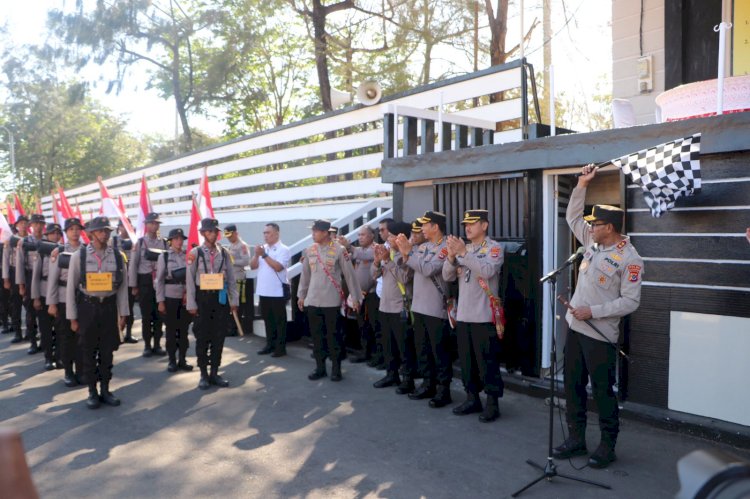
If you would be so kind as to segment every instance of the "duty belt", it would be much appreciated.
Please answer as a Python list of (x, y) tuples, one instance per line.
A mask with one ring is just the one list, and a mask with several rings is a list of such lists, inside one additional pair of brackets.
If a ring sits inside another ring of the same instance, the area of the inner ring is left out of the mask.
[(79, 300), (83, 302), (94, 304), (107, 304), (116, 301), (116, 294), (108, 296), (101, 297), (92, 295), (88, 295), (82, 292), (79, 292)]

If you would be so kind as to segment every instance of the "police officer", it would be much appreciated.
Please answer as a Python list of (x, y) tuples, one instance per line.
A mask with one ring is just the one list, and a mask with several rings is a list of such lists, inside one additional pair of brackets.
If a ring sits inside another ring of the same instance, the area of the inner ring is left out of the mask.
[[(230, 244), (228, 250), (232, 259), (232, 265), (239, 295), (239, 309), (238, 314), (244, 325), (247, 324), (247, 319), (251, 315), (253, 297), (246, 285), (246, 276), (245, 267), (250, 264), (250, 252), (248, 246), (240, 237), (235, 224), (229, 224), (224, 227), (224, 234)], [(231, 320), (229, 336), (236, 336), (238, 332), (236, 324)]]
[(419, 357), (419, 370), (424, 376), (423, 384), (409, 397), (413, 400), (430, 398), (429, 405), (434, 408), (441, 408), (451, 403), (450, 385), (452, 378), (450, 331), (446, 311), (448, 288), (442, 276), (442, 267), (447, 255), (445, 236), (446, 224), (445, 213), (428, 211), (418, 219), (427, 242), (415, 247), (404, 234), (397, 237), (396, 242), (406, 264), (414, 270), (414, 299), (412, 305), (414, 324), (415, 347)]
[(145, 219), (145, 234), (134, 244), (129, 265), (129, 285), (132, 290), (132, 294), (138, 299), (142, 320), (142, 334), (144, 341), (143, 357), (150, 357), (154, 355), (163, 356), (167, 354), (161, 347), (160, 342), (162, 335), (162, 322), (157, 310), (155, 290), (153, 282), (156, 270), (156, 260), (151, 260), (146, 257), (148, 249), (163, 250), (167, 248), (166, 241), (157, 235), (161, 222), (158, 213), (148, 213)]
[[(21, 329), (22, 301), (16, 281), (16, 256), (19, 249), (18, 246), (12, 247), (9, 239), (4, 245), (2, 256), (2, 266), (3, 288), (7, 294), (8, 304), (8, 314), (10, 318), (10, 326), (9, 330), (15, 333), (11, 343), (19, 343), (23, 341), (23, 335)], [(28, 235), (28, 218), (24, 215), (20, 215), (14, 223), (13, 230), (17, 237), (22, 239)]]
[[(414, 392), (414, 376), (416, 372), (416, 361), (413, 345), (409, 344), (410, 313), (409, 304), (412, 297), (412, 282), (414, 270), (403, 264), (403, 260), (396, 249), (390, 249), (383, 245), (376, 245), (374, 249), (375, 260), (371, 266), (371, 272), (374, 278), (382, 278), (382, 286), (379, 309), (381, 332), (386, 369), (386, 376), (374, 383), (375, 389), (398, 385), (397, 393), (402, 394)], [(396, 248), (396, 237), (401, 234), (408, 236), (410, 231), (410, 224), (393, 222), (389, 225), (390, 248)], [(399, 377), (399, 369), (404, 377), (402, 381)]]
[[(185, 238), (183, 230), (178, 227), (170, 231), (168, 237), (169, 249), (158, 259), (155, 287), (159, 313), (163, 316), (166, 328), (166, 348), (169, 359), (167, 371), (174, 372), (178, 370), (191, 371), (194, 367), (186, 362), (186, 353), (189, 345), (188, 330), (192, 317), (187, 311), (185, 306), (186, 290), (186, 255), (182, 248)], [(176, 358), (179, 349), (179, 362)]]
[[(4, 285), (0, 285), (0, 334), (8, 334), (12, 332), (12, 329), (10, 325), (10, 290), (6, 289)], [(6, 244), (0, 244), (0, 261), (1, 263), (4, 259)], [(2, 271), (0, 266), (0, 279), (2, 279)]]
[(426, 239), (422, 231), (422, 223), (417, 219), (411, 223), (411, 235), (410, 240), (413, 246), (418, 246), (426, 242)]
[(291, 254), (289, 248), (280, 241), (280, 229), (277, 223), (267, 223), (264, 229), (263, 234), (265, 244), (256, 246), (250, 265), (253, 270), (257, 269), (257, 286), (256, 290), (259, 296), (260, 311), (265, 324), (266, 343), (265, 347), (256, 353), (260, 355), (271, 354), (272, 358), (286, 355), (287, 314), (286, 305), (291, 296), (287, 273), (287, 269), (291, 261)]
[(358, 324), (360, 331), (360, 341), (362, 349), (360, 353), (351, 359), (351, 363), (360, 363), (369, 361), (376, 350), (376, 332), (379, 327), (378, 323), (379, 309), (379, 299), (376, 293), (376, 278), (373, 278), (371, 267), (375, 259), (374, 248), (375, 231), (370, 225), (364, 225), (358, 229), (358, 240), (359, 246), (353, 246), (345, 236), (338, 236), (338, 242), (348, 250), (352, 257), (356, 277), (364, 296), (363, 297), (362, 306), (357, 317)]
[[(489, 223), (487, 210), (477, 209), (466, 211), (462, 223), (470, 244), (455, 236), (447, 236), (447, 257), (442, 269), (443, 278), (447, 281), (458, 281), (459, 289), (456, 325), (463, 383), (467, 396), (466, 401), (453, 410), (454, 414), (463, 415), (480, 412), (479, 421), (490, 422), (500, 418), (498, 399), (503, 396), (504, 385), (500, 371), (502, 323), (498, 294), (500, 274), (503, 262), (503, 250), (501, 245), (487, 237)], [(483, 410), (479, 394), (482, 389), (486, 392), (487, 402)]]
[(306, 306), (309, 325), (314, 344), (314, 354), (316, 361), (316, 368), (308, 377), (311, 381), (327, 376), (323, 343), (325, 338), (328, 348), (328, 354), (332, 360), (331, 381), (338, 381), (342, 380), (341, 363), (343, 343), (343, 333), (336, 328), (338, 312), (347, 299), (341, 285), (342, 275), (347, 284), (354, 310), (358, 311), (360, 306), (361, 292), (351, 261), (351, 257), (344, 247), (331, 239), (330, 230), (330, 222), (323, 220), (316, 220), (311, 227), (314, 244), (303, 251), (304, 263), (297, 293), (299, 310), (304, 311)]
[[(113, 247), (117, 248), (124, 254), (129, 265), (131, 265), (131, 258), (133, 247), (133, 242), (122, 220), (118, 220), (117, 230), (117, 234), (112, 237)], [(133, 311), (135, 302), (135, 297), (130, 286), (128, 295), (129, 309), (129, 314), (126, 320), (126, 327), (123, 342), (132, 344), (138, 342), (139, 338), (132, 336), (132, 329), (134, 322), (134, 315)]]
[[(52, 318), (47, 312), (46, 298), (47, 294), (49, 270), (51, 259), (50, 253), (44, 253), (40, 251), (37, 257), (32, 270), (31, 299), (38, 318), (38, 323), (41, 336), (41, 343), (45, 356), (44, 370), (51, 370), (57, 367), (62, 368), (59, 345)], [(45, 232), (46, 239), (49, 243), (57, 244), (62, 237), (62, 229), (58, 223), (48, 223)]]
[(73, 217), (65, 220), (64, 229), (67, 241), (64, 245), (63, 252), (55, 251), (50, 255), (50, 262), (47, 286), (47, 297), (48, 313), (53, 319), (55, 332), (60, 352), (60, 358), (64, 371), (64, 384), (68, 387), (75, 387), (81, 382), (83, 370), (80, 350), (77, 346), (76, 333), (72, 331), (67, 315), (66, 294), (70, 261), (70, 256), (81, 248), (80, 236), (83, 226), (78, 218)]
[(43, 233), (45, 226), (45, 218), (43, 214), (32, 214), (30, 219), (31, 233), (22, 239), (24, 244), (18, 244), (16, 256), (16, 281), (18, 288), (26, 314), (26, 334), (30, 342), (30, 346), (27, 353), (31, 355), (41, 351), (38, 345), (37, 339), (38, 321), (38, 313), (34, 308), (30, 293), (31, 289), (33, 267), (38, 257), (38, 251), (31, 249), (27, 249), (27, 245), (35, 245), (42, 240)]
[[(563, 459), (587, 453), (585, 436), (587, 399), (586, 387), (590, 378), (593, 396), (599, 413), (600, 444), (589, 459), (589, 467), (604, 468), (616, 459), (615, 446), (619, 430), (619, 410), (613, 387), (616, 377), (616, 345), (619, 339), (619, 320), (639, 307), (644, 264), (627, 236), (623, 236), (624, 211), (613, 206), (595, 205), (590, 216), (583, 217), (587, 186), (597, 173), (592, 164), (583, 167), (577, 185), (572, 191), (566, 214), (568, 225), (586, 250), (579, 268), (578, 282), (566, 318), (570, 328), (564, 351), (564, 380), (566, 400), (566, 416), (570, 437), (553, 450), (553, 457)], [(607, 339), (587, 324), (588, 319)]]
[(239, 297), (231, 259), (227, 250), (216, 244), (219, 230), (218, 220), (211, 218), (203, 218), (199, 229), (204, 241), (202, 245), (192, 249), (188, 254), (187, 261), (186, 295), (188, 312), (196, 318), (194, 328), (196, 339), (196, 353), (198, 366), (201, 372), (201, 376), (198, 388), (204, 390), (213, 385), (220, 387), (228, 387), (230, 383), (217, 373), (220, 366), (225, 337), (229, 329), (230, 314), (237, 314)]
[[(124, 328), (128, 312), (126, 266), (123, 255), (108, 245), (112, 227), (107, 216), (98, 216), (90, 222), (87, 229), (91, 244), (80, 248), (71, 256), (66, 288), (66, 312), (71, 324), (71, 328), (77, 335), (82, 357), (84, 378), (89, 388), (89, 395), (86, 404), (90, 409), (97, 409), (102, 402), (112, 406), (120, 406), (120, 400), (111, 393), (109, 388), (112, 375), (113, 353), (120, 344), (119, 330)], [(101, 390), (97, 392), (97, 381)]]

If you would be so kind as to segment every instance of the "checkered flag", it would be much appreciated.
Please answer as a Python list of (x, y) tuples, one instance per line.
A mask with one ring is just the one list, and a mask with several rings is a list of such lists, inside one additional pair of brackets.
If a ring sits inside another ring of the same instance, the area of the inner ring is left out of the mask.
[(613, 160), (612, 163), (620, 168), (625, 174), (630, 176), (633, 183), (640, 184), (644, 192), (644, 198), (651, 211), (652, 217), (659, 217), (665, 212), (673, 207), (677, 198), (684, 196), (690, 196), (700, 192), (701, 184), (701, 177), (699, 156), (701, 134), (697, 133), (692, 136), (672, 141)]

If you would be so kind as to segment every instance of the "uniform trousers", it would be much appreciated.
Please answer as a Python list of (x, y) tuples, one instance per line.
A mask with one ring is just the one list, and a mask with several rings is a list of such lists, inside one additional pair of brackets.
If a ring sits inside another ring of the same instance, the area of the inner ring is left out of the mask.
[(599, 425), (603, 437), (610, 438), (613, 443), (619, 431), (619, 410), (613, 387), (615, 382), (616, 350), (607, 343), (589, 337), (571, 329), (569, 332), (564, 350), (564, 380), (566, 400), (566, 415), (569, 426), (584, 435), (586, 426), (587, 394), (586, 387), (590, 377), (593, 397), (599, 412)]
[(138, 284), (138, 301), (141, 313), (142, 321), (142, 334), (146, 348), (155, 347), (159, 345), (162, 335), (162, 322), (158, 311), (152, 274), (138, 274), (137, 282)]
[(325, 356), (330, 356), (331, 360), (335, 362), (340, 362), (343, 342), (343, 330), (337, 329), (337, 323), (340, 307), (321, 307), (310, 306), (306, 307), (309, 325), (314, 347), (314, 355), (317, 363), (322, 364), (325, 360)]
[(415, 346), (418, 353), (418, 361), (419, 371), (423, 374), (426, 381), (446, 386), (450, 385), (453, 376), (452, 359), (452, 344), (448, 320), (419, 313), (413, 313), (414, 321)]
[(19, 292), (19, 288), (17, 284), (14, 283), (15, 279), (13, 276), (11, 279), (12, 286), (11, 284), (9, 303), (9, 309), (11, 324), (14, 330), (16, 338), (20, 338), (23, 336), (21, 328), (23, 308), (23, 301)]
[(116, 303), (116, 295), (106, 298), (101, 302), (97, 299), (91, 299), (80, 293), (76, 301), (77, 305), (79, 329), (77, 333), (78, 337), (78, 347), (81, 352), (83, 376), (90, 389), (96, 389), (97, 381), (106, 384), (112, 379), (113, 352), (119, 347), (118, 314)]
[(458, 349), (460, 359), (463, 384), (466, 392), (477, 394), (483, 390), (490, 396), (503, 397), (504, 383), (500, 371), (501, 342), (497, 336), (495, 326), (491, 323), (470, 323), (458, 321), (457, 326)]
[(174, 360), (178, 350), (179, 352), (179, 359), (184, 360), (189, 346), (188, 329), (193, 317), (188, 313), (182, 299), (166, 297), (165, 300), (166, 314), (164, 319), (166, 330), (166, 349), (170, 360)]
[(6, 328), (9, 326), (10, 296), (10, 290), (5, 289), (4, 285), (0, 285), (0, 327)]
[(32, 346), (37, 346), (38, 315), (39, 315), (33, 305), (33, 300), (30, 299), (31, 293), (32, 271), (26, 269), (25, 273), (26, 285), (25, 293), (22, 299), (22, 304), (25, 311), (26, 333)]
[(252, 279), (241, 278), (237, 280), (237, 287), (240, 300), (238, 310), (238, 317), (240, 320), (244, 334), (248, 335), (252, 333), (252, 325), (254, 318), (253, 289)]
[(259, 296), (259, 302), (261, 314), (264, 321), (266, 338), (266, 348), (273, 348), (275, 352), (280, 353), (285, 352), (286, 346), (287, 324), (287, 314), (286, 305), (288, 300), (282, 297), (271, 297)]
[(383, 344), (383, 351), (387, 372), (394, 373), (399, 372), (409, 378), (414, 378), (416, 374), (416, 357), (413, 345), (413, 330), (407, 320), (404, 320), (401, 313), (389, 313), (380, 311), (381, 336)]
[(132, 288), (128, 288), (128, 297), (129, 315), (126, 319), (126, 327), (128, 332), (132, 331), (132, 327), (134, 323), (134, 315), (133, 311), (135, 302), (135, 297), (132, 293)]
[(41, 307), (38, 313), (38, 321), (41, 339), (41, 345), (44, 353), (46, 361), (60, 361), (60, 353), (55, 331), (53, 318), (47, 313), (46, 297), (40, 297)]
[(228, 332), (230, 316), (230, 308), (228, 304), (219, 304), (219, 291), (206, 291), (196, 290), (196, 300), (198, 307), (198, 315), (195, 320), (194, 331), (196, 339), (196, 350), (197, 364), (202, 371), (210, 365), (213, 371), (220, 367), (225, 338)]
[(379, 330), (379, 306), (380, 300), (376, 293), (373, 291), (366, 294), (363, 301), (362, 307), (357, 316), (357, 320), (360, 333), (360, 340), (362, 352), (367, 359), (377, 352), (377, 346), (376, 335)]
[(71, 330), (70, 323), (66, 315), (66, 303), (60, 302), (57, 307), (58, 313), (54, 320), (54, 327), (57, 340), (59, 345), (60, 359), (66, 372), (71, 373), (82, 374), (82, 361), (80, 348), (77, 348), (77, 339), (76, 334)]

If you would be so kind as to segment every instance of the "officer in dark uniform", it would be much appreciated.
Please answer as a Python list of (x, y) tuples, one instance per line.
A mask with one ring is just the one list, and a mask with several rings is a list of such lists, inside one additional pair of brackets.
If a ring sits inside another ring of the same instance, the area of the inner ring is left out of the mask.
[[(122, 221), (118, 219), (117, 234), (112, 237), (113, 246), (121, 251), (125, 254), (128, 265), (131, 265), (131, 256), (134, 243), (131, 239)], [(139, 338), (132, 336), (132, 327), (134, 323), (134, 312), (135, 296), (132, 291), (132, 288), (129, 287), (128, 299), (129, 303), (129, 310), (130, 314), (126, 320), (126, 327), (123, 342), (132, 344), (138, 342)]]
[(157, 260), (147, 258), (147, 250), (167, 250), (166, 241), (157, 235), (161, 223), (158, 213), (149, 213), (145, 219), (146, 234), (135, 243), (132, 251), (128, 269), (129, 277), (129, 286), (132, 290), (132, 294), (137, 298), (142, 318), (142, 334), (144, 342), (143, 357), (150, 357), (154, 355), (163, 356), (167, 353), (161, 348), (160, 342), (162, 335), (162, 322), (157, 310), (154, 282)]
[[(9, 312), (11, 324), (11, 328), (15, 333), (11, 343), (19, 343), (24, 340), (21, 326), (23, 305), (16, 278), (17, 253), (22, 250), (20, 241), (15, 247), (12, 247), (10, 241), (6, 241), (3, 253), (2, 268), (3, 285), (9, 294)], [(28, 234), (28, 218), (24, 215), (20, 215), (16, 220), (14, 227), (17, 237), (21, 239), (25, 238)]]
[[(112, 375), (113, 353), (118, 347), (120, 342), (119, 331), (124, 328), (128, 312), (126, 264), (124, 256), (108, 245), (111, 232), (113, 228), (107, 216), (99, 216), (90, 221), (87, 230), (91, 243), (79, 249), (71, 257), (66, 288), (66, 313), (71, 322), (71, 329), (77, 334), (82, 356), (84, 377), (89, 387), (89, 394), (86, 404), (91, 409), (99, 408), (101, 402), (113, 406), (120, 406), (120, 400), (111, 393), (109, 388)], [(97, 392), (97, 382), (100, 382), (101, 391)]]
[[(185, 306), (186, 290), (186, 255), (183, 249), (185, 238), (183, 230), (178, 227), (170, 231), (168, 236), (169, 248), (158, 260), (155, 286), (159, 313), (163, 315), (166, 328), (166, 349), (169, 357), (168, 372), (175, 372), (179, 369), (190, 372), (194, 367), (186, 362), (186, 353), (189, 345), (188, 330), (192, 317), (187, 311)], [(176, 358), (179, 350), (179, 362)]]
[[(456, 326), (463, 384), (467, 395), (466, 401), (452, 410), (457, 416), (480, 412), (479, 421), (484, 422), (496, 421), (500, 416), (498, 400), (503, 395), (504, 384), (500, 371), (501, 337), (503, 330), (498, 294), (500, 274), (503, 262), (503, 250), (501, 244), (486, 237), (489, 224), (487, 210), (478, 209), (466, 211), (462, 223), (470, 243), (466, 244), (462, 239), (448, 235), (447, 242), (448, 254), (442, 269), (442, 276), (447, 281), (458, 281), (459, 291)], [(479, 395), (482, 390), (486, 391), (487, 402), (483, 409)]]
[(187, 258), (187, 273), (186, 282), (187, 310), (191, 315), (196, 316), (194, 328), (196, 339), (196, 357), (201, 376), (198, 388), (204, 390), (213, 385), (220, 387), (228, 387), (230, 383), (217, 373), (221, 363), (224, 341), (229, 329), (230, 314), (236, 314), (238, 309), (239, 296), (230, 256), (226, 249), (216, 244), (219, 230), (218, 219), (206, 218), (201, 221), (199, 230), (204, 239), (204, 243), (190, 251)]
[(30, 342), (30, 346), (27, 353), (31, 355), (41, 351), (38, 345), (37, 336), (38, 326), (38, 313), (34, 308), (30, 293), (31, 289), (33, 267), (38, 257), (38, 252), (34, 249), (28, 249), (27, 246), (34, 246), (42, 240), (43, 233), (45, 225), (45, 217), (41, 214), (32, 214), (30, 219), (31, 229), (31, 233), (22, 239), (25, 244), (20, 244), (16, 255), (16, 281), (26, 314), (26, 334)]
[(80, 236), (83, 226), (78, 218), (73, 217), (65, 220), (64, 229), (67, 239), (62, 252), (55, 251), (51, 254), (47, 287), (47, 302), (49, 315), (53, 318), (56, 337), (59, 346), (61, 363), (64, 369), (64, 384), (68, 387), (74, 387), (81, 383), (83, 372), (81, 354), (80, 350), (77, 346), (76, 334), (71, 330), (70, 321), (67, 317), (66, 295), (70, 258), (81, 246)]
[[(50, 370), (61, 367), (59, 343), (56, 336), (52, 317), (47, 312), (47, 305), (46, 300), (48, 285), (48, 280), (51, 257), (49, 250), (45, 253), (40, 250), (32, 271), (31, 298), (38, 317), (38, 323), (41, 336), (41, 343), (45, 356), (45, 370)], [(45, 236), (48, 243), (56, 244), (62, 239), (62, 230), (59, 224), (48, 223)]]

